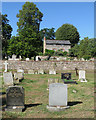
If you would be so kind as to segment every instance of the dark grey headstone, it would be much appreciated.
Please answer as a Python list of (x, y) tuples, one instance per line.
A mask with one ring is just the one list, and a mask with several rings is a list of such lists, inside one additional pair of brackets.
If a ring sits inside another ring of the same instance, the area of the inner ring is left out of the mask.
[(20, 86), (10, 86), (6, 91), (6, 109), (4, 110), (9, 111), (22, 111), (24, 108), (24, 88)]
[(61, 79), (63, 79), (70, 80), (71, 78), (71, 73), (61, 73)]

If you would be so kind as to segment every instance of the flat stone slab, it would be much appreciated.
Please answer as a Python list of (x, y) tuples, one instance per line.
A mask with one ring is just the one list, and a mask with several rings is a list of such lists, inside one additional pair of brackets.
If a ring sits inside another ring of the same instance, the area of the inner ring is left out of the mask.
[(56, 111), (60, 112), (58, 111), (63, 111), (69, 108), (69, 106), (48, 106), (47, 104), (46, 108), (50, 111), (52, 112)]

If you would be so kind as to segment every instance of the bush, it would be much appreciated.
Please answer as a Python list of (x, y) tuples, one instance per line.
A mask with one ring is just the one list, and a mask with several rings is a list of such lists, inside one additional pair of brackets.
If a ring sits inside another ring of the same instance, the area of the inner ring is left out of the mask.
[(85, 55), (82, 57), (86, 60), (89, 60), (91, 57), (91, 55)]

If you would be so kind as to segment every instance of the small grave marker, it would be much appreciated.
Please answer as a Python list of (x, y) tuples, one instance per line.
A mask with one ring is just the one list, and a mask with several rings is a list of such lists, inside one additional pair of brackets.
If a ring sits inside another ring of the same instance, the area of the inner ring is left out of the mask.
[(50, 69), (49, 72), (49, 74), (56, 74), (56, 70), (54, 69)]
[(79, 80), (82, 82), (87, 82), (86, 78), (85, 77), (85, 70), (79, 70)]

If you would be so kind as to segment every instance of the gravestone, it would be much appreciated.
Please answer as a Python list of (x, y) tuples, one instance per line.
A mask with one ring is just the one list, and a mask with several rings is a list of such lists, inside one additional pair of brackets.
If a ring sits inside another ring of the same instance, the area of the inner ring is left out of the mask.
[(61, 79), (65, 79), (70, 80), (71, 78), (71, 73), (61, 73)]
[(34, 70), (28, 70), (28, 74), (34, 74)]
[(38, 61), (38, 56), (36, 56), (36, 61)]
[(67, 95), (68, 97), (67, 90), (67, 85), (66, 84), (58, 83), (53, 83), (49, 85), (49, 106), (46, 107), (51, 111), (58, 111), (66, 109), (64, 108), (69, 108), (67, 105)]
[(87, 82), (86, 78), (85, 77), (85, 70), (79, 70), (79, 80), (82, 82)]
[(24, 74), (21, 72), (16, 72), (18, 73), (14, 73), (14, 82), (15, 84), (21, 82), (19, 81), (24, 79)]
[(22, 60), (22, 58), (20, 54), (19, 56), (19, 60)]
[(24, 108), (24, 88), (20, 86), (10, 86), (6, 91), (6, 106), (5, 111), (19, 112), (23, 112), (22, 111)]
[(12, 60), (16, 60), (16, 55), (14, 53), (12, 56)]
[(24, 70), (22, 69), (18, 69), (17, 72), (25, 73), (24, 72)]
[(50, 69), (49, 72), (49, 74), (56, 74), (56, 70), (54, 69)]
[(26, 58), (26, 61), (29, 61), (29, 58)]
[(44, 70), (43, 69), (39, 69), (38, 72), (38, 74), (44, 74)]
[(8, 87), (6, 86), (12, 86), (13, 84), (13, 79), (12, 72), (3, 72), (3, 74), (4, 86)]
[(8, 67), (7, 69), (8, 64), (6, 60), (4, 64), (5, 66), (5, 71), (3, 72), (7, 72)]

